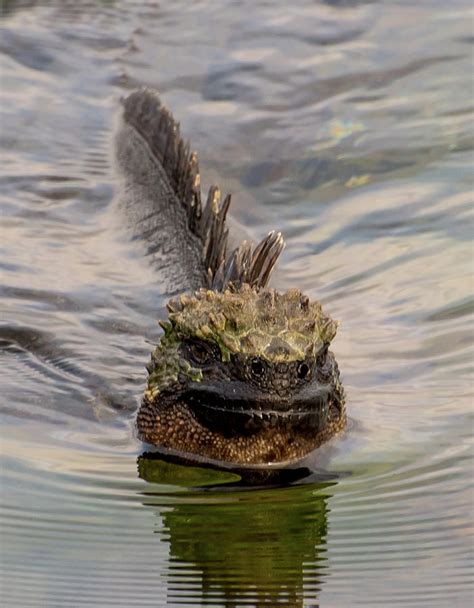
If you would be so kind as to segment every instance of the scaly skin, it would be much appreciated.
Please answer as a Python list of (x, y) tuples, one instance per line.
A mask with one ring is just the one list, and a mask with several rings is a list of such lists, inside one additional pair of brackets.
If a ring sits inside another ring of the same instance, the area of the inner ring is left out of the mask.
[(219, 187), (211, 186), (205, 207), (201, 200), (198, 156), (180, 136), (179, 126), (153, 89), (141, 89), (130, 94), (123, 102), (122, 120), (116, 134), (117, 200), (129, 219), (134, 235), (148, 244), (147, 254), (159, 271), (160, 285), (169, 293), (188, 293), (169, 303), (169, 319), (162, 323), (164, 334), (152, 355), (147, 388), (137, 418), (139, 438), (158, 447), (172, 450), (187, 459), (195, 457), (252, 465), (285, 462), (299, 459), (341, 430), (345, 423), (344, 396), (335, 359), (328, 347), (336, 332), (336, 323), (324, 314), (318, 302), (311, 302), (296, 289), (283, 294), (267, 288), (270, 275), (285, 244), (280, 234), (273, 231), (256, 246), (246, 241), (226, 219), (231, 200), (230, 194), (221, 201)]
[(211, 459), (246, 464), (280, 463), (300, 459), (342, 429), (345, 424), (344, 396), (335, 359), (328, 346), (336, 331), (336, 323), (323, 313), (319, 302), (311, 302), (296, 289), (282, 295), (271, 289), (253, 289), (244, 283), (238, 290), (227, 289), (224, 293), (201, 289), (192, 296), (185, 295), (169, 303), (169, 319), (162, 323), (164, 334), (151, 359), (148, 384), (137, 419), (139, 435), (142, 440), (155, 445)]

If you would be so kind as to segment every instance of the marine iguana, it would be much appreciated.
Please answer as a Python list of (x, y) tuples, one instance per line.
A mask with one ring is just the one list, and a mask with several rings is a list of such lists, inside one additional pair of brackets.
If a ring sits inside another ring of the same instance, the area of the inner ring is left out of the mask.
[(292, 462), (300, 459), (341, 430), (345, 424), (344, 392), (340, 382), (338, 366), (329, 346), (336, 333), (337, 323), (324, 313), (319, 302), (311, 300), (295, 288), (283, 294), (267, 286), (269, 278), (284, 245), (281, 233), (271, 232), (257, 246), (244, 239), (227, 215), (231, 200), (230, 194), (222, 200), (218, 186), (210, 187), (206, 205), (202, 206), (198, 157), (181, 137), (179, 126), (153, 89), (139, 89), (123, 100), (122, 121), (116, 133), (115, 150), (121, 185), (119, 197), (136, 228), (135, 234), (146, 239), (165, 286), (175, 296), (168, 303), (168, 318), (160, 323), (163, 333), (148, 366), (148, 384), (138, 412), (136, 424), (140, 439), (163, 450), (186, 457), (255, 465)]

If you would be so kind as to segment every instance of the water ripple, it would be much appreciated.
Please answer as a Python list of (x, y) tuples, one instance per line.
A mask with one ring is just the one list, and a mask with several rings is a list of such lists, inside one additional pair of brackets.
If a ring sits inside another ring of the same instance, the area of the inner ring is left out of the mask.
[[(472, 102), (467, 81), (472, 62), (466, 1), (413, 3), (328, 0), (279, 9), (274, 3), (234, 2), (221, 11), (205, 0), (193, 4), (122, 1), (111, 3), (46, 3), (10, 1), (2, 4), (0, 55), (2, 75), (2, 267), (0, 344), (2, 443), (1, 491), (2, 599), (6, 606), (356, 606), (469, 606), (474, 601), (471, 530), (472, 512), (472, 295)], [(134, 415), (142, 392), (149, 353), (160, 332), (156, 324), (166, 291), (137, 242), (131, 242), (113, 204), (110, 139), (118, 97), (140, 84), (157, 86), (200, 154), (203, 182), (217, 182), (234, 193), (234, 214), (258, 236), (278, 224), (287, 241), (281, 285), (299, 285), (342, 322), (334, 346), (347, 391), (350, 422), (346, 432), (307, 460), (309, 476), (290, 475), (280, 487), (251, 487), (234, 472), (182, 467), (145, 456), (134, 432)]]

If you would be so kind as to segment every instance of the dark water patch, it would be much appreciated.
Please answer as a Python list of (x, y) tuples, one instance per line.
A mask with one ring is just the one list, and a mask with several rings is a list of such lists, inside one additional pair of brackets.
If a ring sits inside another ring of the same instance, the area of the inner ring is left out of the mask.
[(62, 293), (54, 293), (49, 291), (37, 289), (30, 289), (26, 287), (0, 286), (0, 292), (2, 299), (22, 300), (31, 305), (32, 302), (40, 303), (43, 306), (58, 311), (64, 311), (77, 312), (86, 310), (90, 308), (90, 303), (85, 301), (81, 303), (77, 298), (71, 298)]
[[(381, 273), (384, 274), (386, 271), (399, 266), (412, 260), (413, 256), (412, 254), (405, 254), (374, 265), (360, 273), (350, 274), (349, 272), (345, 278), (334, 283), (325, 285), (325, 289), (331, 292), (333, 298), (339, 299), (350, 295), (354, 291), (345, 289), (346, 288), (357, 284), (368, 277), (373, 282), (374, 277)], [(323, 244), (315, 253), (320, 253), (325, 249)], [(342, 240), (344, 243), (344, 239), (340, 239), (340, 237), (336, 237), (335, 240)]]
[(0, 352), (13, 354), (30, 353), (43, 360), (50, 365), (67, 374), (75, 375), (80, 377), (84, 373), (79, 368), (75, 367), (73, 361), (78, 359), (77, 355), (72, 352), (68, 352), (61, 348), (54, 339), (53, 334), (46, 332), (42, 332), (29, 328), (1, 326), (0, 329)]
[(23, 34), (18, 32), (13, 32), (3, 29), (0, 32), (2, 43), (0, 43), (0, 53), (7, 55), (17, 63), (27, 68), (34, 70), (61, 73), (61, 63), (53, 48), (49, 54), (41, 38), (36, 40), (32, 35)]
[[(292, 193), (295, 185), (303, 190), (311, 190), (334, 180), (344, 184), (353, 176), (363, 174), (369, 165), (373, 175), (390, 173), (403, 170), (413, 165), (405, 154), (393, 150), (387, 153), (387, 159), (346, 159), (340, 160), (332, 158), (317, 158), (297, 160), (288, 158), (277, 162), (265, 161), (252, 167), (244, 177), (242, 182), (249, 187), (260, 187), (274, 182), (285, 177), (291, 180), (290, 187)], [(283, 199), (281, 204), (288, 204), (287, 199)], [(281, 192), (281, 183), (279, 187)]]
[(434, 64), (456, 61), (459, 57), (455, 56), (439, 56), (407, 62), (407, 64), (400, 67), (395, 67), (379, 71), (352, 73), (347, 73), (342, 76), (318, 80), (317, 84), (308, 83), (304, 86), (293, 88), (284, 104), (273, 102), (267, 110), (276, 111), (291, 108), (292, 112), (305, 108), (308, 103), (308, 97), (313, 104), (321, 104), (349, 92), (364, 90), (370, 91), (385, 88), (410, 75), (421, 71)]
[(471, 298), (465, 298), (460, 301), (452, 303), (451, 305), (442, 307), (441, 309), (426, 316), (424, 320), (427, 322), (438, 322), (461, 318), (468, 315), (474, 314), (474, 300)]

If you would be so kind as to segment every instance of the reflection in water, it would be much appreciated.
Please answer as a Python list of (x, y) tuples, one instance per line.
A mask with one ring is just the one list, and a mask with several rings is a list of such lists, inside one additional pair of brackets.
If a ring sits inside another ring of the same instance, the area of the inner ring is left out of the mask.
[[(157, 530), (168, 537), (170, 556), (166, 575), (169, 602), (191, 596), (194, 604), (212, 602), (232, 606), (247, 604), (257, 606), (308, 606), (316, 603), (325, 564), (324, 547), (327, 528), (327, 488), (333, 484), (306, 485), (250, 491), (224, 491), (221, 484), (231, 483), (237, 477), (225, 472), (194, 469), (195, 478), (189, 468), (147, 459), (139, 461), (139, 474), (157, 482), (166, 483), (173, 479), (175, 484), (208, 485), (207, 490), (188, 493), (170, 507), (162, 509), (160, 495), (148, 494), (145, 505), (157, 508)], [(199, 590), (195, 585), (195, 573), (199, 576)]]

